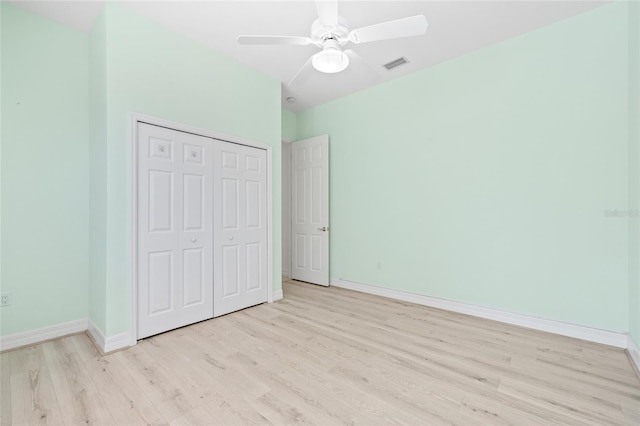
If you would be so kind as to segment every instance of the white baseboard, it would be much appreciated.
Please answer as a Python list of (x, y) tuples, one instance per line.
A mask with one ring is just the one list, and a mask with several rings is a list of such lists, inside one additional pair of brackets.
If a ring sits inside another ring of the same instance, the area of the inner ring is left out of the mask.
[(98, 328), (92, 320), (89, 320), (88, 328), (88, 332), (95, 344), (99, 347), (102, 352), (104, 352), (105, 342), (105, 337), (101, 330)]
[(107, 353), (122, 349), (131, 346), (131, 340), (130, 333), (124, 332), (125, 333), (120, 333), (112, 336), (108, 336), (105, 340), (105, 345), (103, 351), (105, 353)]
[(274, 302), (279, 300), (283, 299), (283, 293), (282, 289), (278, 290), (274, 290), (273, 293), (273, 300)]
[(628, 337), (626, 333), (610, 331), (522, 314), (515, 313), (433, 297), (391, 289), (339, 279), (331, 279), (330, 284), (336, 287), (372, 294), (422, 305), (475, 316), (487, 319), (575, 338), (622, 348), (628, 348)]
[(639, 373), (640, 371), (640, 349), (637, 344), (634, 340), (631, 334), (627, 334), (627, 350), (633, 363), (634, 363), (636, 368)]
[(281, 273), (283, 277), (284, 278), (289, 279), (290, 277), (290, 271), (287, 269), (282, 269)]
[(89, 321), (89, 326), (88, 331), (95, 342), (103, 353), (107, 353), (131, 346), (131, 338), (128, 332), (118, 334), (111, 336), (105, 337), (102, 331), (91, 321)]
[(61, 337), (68, 335), (86, 331), (88, 326), (88, 319), (80, 319), (38, 329), (4, 336), (0, 336), (0, 351), (3, 351), (42, 342), (48, 340)]

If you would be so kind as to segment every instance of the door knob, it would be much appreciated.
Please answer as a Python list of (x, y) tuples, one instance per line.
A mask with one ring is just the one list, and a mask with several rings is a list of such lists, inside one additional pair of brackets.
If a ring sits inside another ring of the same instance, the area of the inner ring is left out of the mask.
[(317, 230), (325, 232), (328, 231), (328, 227), (324, 227), (320, 228), (317, 228)]
[(192, 238), (191, 240), (193, 243), (197, 242), (197, 239), (196, 238)]

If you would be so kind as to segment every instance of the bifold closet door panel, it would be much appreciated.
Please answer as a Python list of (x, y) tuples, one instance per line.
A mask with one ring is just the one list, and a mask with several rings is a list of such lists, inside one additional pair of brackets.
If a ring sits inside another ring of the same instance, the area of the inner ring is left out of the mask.
[(137, 196), (138, 212), (138, 339), (213, 317), (213, 139), (146, 124), (138, 123), (138, 192)]
[(267, 281), (267, 219), (269, 215), (267, 211), (267, 198), (266, 150), (217, 141), (214, 147), (214, 190), (216, 194), (214, 208), (214, 317), (265, 302), (268, 296)]

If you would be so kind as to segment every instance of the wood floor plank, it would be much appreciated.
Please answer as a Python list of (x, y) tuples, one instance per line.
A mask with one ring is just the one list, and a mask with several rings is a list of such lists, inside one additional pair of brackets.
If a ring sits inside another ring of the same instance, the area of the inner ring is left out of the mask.
[[(239, 353), (249, 353), (259, 359), (264, 359), (268, 366), (270, 371), (277, 371), (283, 379), (293, 383), (305, 383), (307, 388), (316, 389), (316, 393), (325, 394), (335, 398), (331, 403), (335, 409), (340, 406), (343, 411), (341, 417), (351, 415), (357, 411), (357, 421), (366, 424), (372, 424), (384, 420), (385, 423), (395, 423), (397, 419), (405, 423), (414, 423), (418, 419), (404, 413), (394, 413), (392, 418), (386, 415), (391, 408), (384, 399), (376, 398), (369, 394), (363, 395), (360, 388), (353, 386), (347, 381), (331, 378), (328, 371), (342, 361), (338, 358), (326, 357), (321, 358), (317, 357), (304, 345), (286, 344), (282, 335), (272, 338), (267, 326), (256, 321), (248, 315), (246, 317), (238, 316), (235, 320), (237, 327), (243, 330), (255, 338), (274, 343), (278, 346), (264, 348), (267, 352), (265, 357), (263, 352), (247, 350), (246, 348), (239, 348)], [(278, 347), (286, 345), (286, 358)]]
[(0, 354), (2, 404), (0, 418), (3, 424), (222, 424), (226, 425), (273, 424), (333, 425), (338, 424), (386, 425), (391, 424), (477, 425), (635, 425), (640, 424), (640, 383), (623, 351), (616, 348), (338, 288), (328, 288), (293, 282), (283, 283), (284, 300), (251, 308), (145, 339), (132, 348), (107, 355), (99, 353), (84, 333)]
[(604, 410), (602, 406), (597, 404), (588, 404), (562, 392), (558, 392), (549, 387), (541, 387), (530, 383), (518, 381), (516, 379), (504, 378), (501, 383), (499, 391), (505, 395), (519, 398), (527, 403), (539, 406), (574, 419), (566, 423), (600, 425), (604, 424), (617, 425), (626, 423), (622, 411), (608, 409)]
[(41, 346), (31, 346), (10, 353), (11, 363), (11, 379), (12, 423), (17, 424), (59, 424), (63, 421), (48, 368)]
[(160, 413), (158, 409), (145, 395), (142, 390), (134, 381), (120, 361), (114, 355), (101, 356), (91, 342), (82, 336), (78, 336), (72, 340), (79, 353), (85, 354), (82, 359), (89, 376), (96, 385), (99, 393), (109, 408), (117, 424), (141, 424), (158, 425), (168, 423)]
[(218, 417), (214, 417), (213, 413), (208, 408), (203, 405), (200, 405), (188, 411), (188, 412), (183, 415), (173, 420), (168, 424), (173, 425), (181, 426), (194, 425), (208, 425), (216, 423), (216, 420), (222, 420)]
[(11, 407), (12, 403), (11, 380), (11, 371), (10, 352), (0, 354), (0, 425), (8, 425), (12, 424), (12, 411)]
[(163, 418), (169, 422), (182, 416), (199, 405), (199, 395), (190, 394), (179, 382), (175, 375), (169, 371), (173, 366), (165, 364), (162, 360), (155, 360), (149, 356), (142, 347), (147, 341), (143, 341), (136, 346), (113, 354), (140, 388), (147, 398), (156, 406)]
[(78, 356), (70, 336), (64, 339), (43, 343), (42, 347), (46, 361), (49, 367), (56, 396), (65, 424), (110, 425), (116, 423), (109, 409), (104, 402), (96, 387)]

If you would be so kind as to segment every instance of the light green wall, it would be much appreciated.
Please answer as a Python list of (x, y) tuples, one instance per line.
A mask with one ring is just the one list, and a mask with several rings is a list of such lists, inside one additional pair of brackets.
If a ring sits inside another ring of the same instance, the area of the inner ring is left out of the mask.
[(88, 41), (85, 34), (44, 19), (2, 2), (2, 44), (1, 48), (2, 62), (2, 185), (2, 291), (13, 293), (13, 305), (0, 309), (2, 324), (0, 334), (6, 335), (84, 318), (88, 316), (88, 252), (89, 234), (88, 99)]
[(617, 331), (628, 330), (628, 232), (626, 219), (606, 218), (606, 209), (626, 209), (628, 201), (627, 156), (627, 17), (625, 4), (613, 4), (298, 114), (297, 138), (329, 133), (331, 148), (331, 277), (338, 278)]
[(629, 269), (630, 273), (629, 288), (629, 330), (636, 344), (640, 344), (640, 218), (638, 214), (640, 210), (640, 3), (632, 1), (629, 6), (629, 135), (629, 208), (634, 213), (629, 216), (630, 245), (629, 258)]
[(290, 142), (297, 140), (297, 135), (296, 114), (283, 108), (282, 111), (282, 139)]
[(106, 21), (107, 83), (106, 216), (106, 325), (105, 335), (112, 335), (127, 331), (130, 325), (129, 311), (130, 307), (130, 161), (131, 113), (138, 112), (266, 144), (272, 146), (273, 174), (273, 277), (275, 290), (281, 289), (280, 145), (281, 141), (281, 119), (280, 82), (214, 52), (205, 47), (141, 17), (118, 5), (107, 4), (105, 12)]
[[(0, 310), (2, 336), (89, 316), (107, 336), (129, 328), (129, 113), (140, 112), (273, 145), (274, 175), (274, 278), (276, 290), (280, 285), (280, 141), (330, 133), (332, 148), (332, 276), (614, 330), (629, 330), (640, 342), (640, 289), (637, 277), (637, 223), (630, 221), (630, 241), (625, 220), (604, 217), (604, 209), (621, 209), (638, 200), (638, 88), (637, 83), (638, 27), (620, 4), (609, 6), (298, 115), (280, 109), (280, 84), (112, 4), (89, 36), (2, 3), (1, 10), (1, 227), (1, 291), (13, 291), (14, 305)], [(636, 150), (628, 166), (626, 154)], [(627, 243), (633, 259), (627, 262)]]
[(281, 123), (280, 83), (142, 18), (116, 5), (107, 5), (89, 34), (74, 31), (2, 2), (2, 91), (2, 149), (2, 291), (13, 291), (14, 305), (2, 309), (2, 335), (89, 317), (106, 336), (128, 331), (130, 324), (130, 157), (131, 113), (138, 112), (273, 146), (273, 276), (275, 290), (281, 289), (280, 228), (280, 157)]
[[(3, 97), (2, 96), (2, 59), (1, 48), (0, 51), (0, 293), (3, 287), (2, 284), (2, 101)], [(3, 9), (0, 3), (0, 49), (2, 46), (2, 11)], [(2, 335), (2, 315), (0, 312), (0, 335)]]
[(97, 328), (106, 331), (106, 241), (107, 229), (106, 225), (107, 189), (107, 78), (106, 20), (105, 13), (100, 13), (89, 36), (90, 44), (89, 66), (90, 76), (90, 139), (89, 143), (90, 153), (90, 226), (89, 299), (89, 316)]

